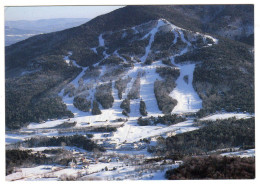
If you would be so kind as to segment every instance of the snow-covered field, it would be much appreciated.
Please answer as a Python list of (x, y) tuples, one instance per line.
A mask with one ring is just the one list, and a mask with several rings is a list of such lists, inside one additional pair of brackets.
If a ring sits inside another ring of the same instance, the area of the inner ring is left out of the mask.
[[(64, 175), (72, 177), (78, 177), (82, 175), (81, 180), (94, 180), (92, 179), (99, 180), (141, 180), (139, 179), (146, 180), (165, 180), (164, 175), (166, 170), (175, 168), (179, 166), (178, 164), (159, 165), (155, 167), (151, 165), (147, 165), (137, 166), (126, 165), (122, 162), (114, 162), (110, 163), (101, 163), (90, 165), (87, 169), (75, 168), (66, 168), (58, 166), (43, 165), (35, 167), (29, 168), (21, 168), (16, 172), (7, 176), (6, 177), (6, 181), (17, 181), (15, 180), (24, 181), (56, 181), (63, 177)], [(53, 170), (54, 167), (57, 170)]]
[(227, 156), (232, 157), (232, 156), (247, 157), (254, 157), (255, 155), (255, 149), (248, 149), (250, 150), (245, 150), (234, 152), (229, 152), (220, 154), (223, 156)]
[(134, 122), (136, 121), (131, 122), (131, 121), (123, 127), (119, 128), (118, 129), (116, 133), (114, 135), (113, 140), (117, 142), (117, 143), (121, 143), (125, 142), (130, 143), (137, 142), (141, 139), (157, 136), (162, 136), (169, 132), (175, 132), (176, 134), (191, 131), (198, 129), (198, 127), (193, 126), (193, 121), (189, 120), (188, 121), (182, 122), (174, 125), (168, 126), (161, 125), (153, 126), (139, 126)]
[(233, 118), (233, 117), (237, 119), (245, 119), (249, 118), (254, 117), (254, 115), (247, 113), (239, 113), (233, 112), (235, 113), (220, 113), (212, 115), (210, 115), (206, 117), (199, 119), (200, 121), (204, 121), (208, 120), (215, 121), (219, 119), (220, 120), (224, 119)]

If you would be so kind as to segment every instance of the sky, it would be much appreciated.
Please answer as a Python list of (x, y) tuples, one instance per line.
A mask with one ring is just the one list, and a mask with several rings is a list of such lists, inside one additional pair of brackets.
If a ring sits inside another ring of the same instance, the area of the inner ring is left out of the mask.
[(35, 20), (42, 19), (63, 18), (89, 18), (91, 19), (99, 15), (101, 15), (112, 11), (121, 7), (123, 6), (34, 6), (30, 7), (28, 6), (26, 7), (5, 7), (5, 21), (24, 20)]

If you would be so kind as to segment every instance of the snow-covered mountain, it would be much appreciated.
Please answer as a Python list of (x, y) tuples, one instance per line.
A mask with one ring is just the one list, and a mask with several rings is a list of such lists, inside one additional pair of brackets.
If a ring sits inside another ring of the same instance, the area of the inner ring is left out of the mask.
[[(76, 167), (79, 174), (75, 177), (83, 179), (99, 178), (114, 179), (130, 179), (164, 178), (161, 170), (177, 168), (181, 162), (173, 162), (187, 155), (205, 154), (223, 149), (231, 151), (227, 148), (237, 150), (237, 146), (244, 150), (254, 148), (253, 134), (254, 126), (254, 55), (252, 46), (232, 40), (198, 30), (187, 18), (187, 14), (178, 12), (183, 8), (139, 6), (128, 6), (105, 15), (96, 18), (81, 26), (58, 32), (35, 36), (19, 43), (6, 47), (6, 142), (8, 148), (21, 147), (19, 151), (31, 149), (49, 155), (59, 166), (60, 172), (49, 171), (55, 179), (65, 180), (70, 179), (63, 175), (67, 171), (74, 177)], [(40, 171), (47, 178), (43, 165), (36, 168), (37, 172), (27, 179), (38, 179)], [(8, 180), (22, 179), (16, 174), (10, 174), (12, 162), (9, 162)], [(149, 170), (148, 165), (154, 169), (150, 176), (144, 173)], [(56, 149), (62, 149), (62, 159)], [(195, 145), (186, 148), (183, 140), (187, 141), (187, 145)], [(227, 129), (231, 131), (222, 134), (218, 133)], [(50, 151), (50, 146), (54, 146), (54, 151)], [(212, 138), (217, 142), (209, 143)], [(218, 119), (226, 122), (221, 124)], [(47, 158), (44, 164), (49, 163)], [(180, 21), (180, 17), (186, 18)], [(84, 165), (85, 159), (89, 159)], [(227, 119), (233, 117), (238, 119)], [(246, 122), (248, 127), (244, 128)]]
[[(103, 58), (91, 67), (81, 67), (72, 60), (73, 52), (68, 51), (68, 56), (64, 57), (66, 63), (82, 68), (82, 72), (70, 83), (63, 90), (60, 94), (70, 110), (77, 112), (75, 115), (82, 114), (77, 111), (74, 106), (69, 106), (77, 96), (84, 96), (92, 105), (96, 95), (98, 86), (105, 85), (110, 85), (108, 93), (112, 92), (111, 101), (116, 101), (109, 106), (114, 112), (110, 114), (101, 115), (102, 120), (111, 117), (119, 118), (123, 115), (116, 115), (121, 111), (120, 106), (124, 99), (128, 98), (134, 88), (135, 97), (131, 98), (130, 116), (138, 117), (141, 116), (139, 112), (139, 102), (141, 99), (145, 102), (148, 115), (152, 115), (161, 114), (162, 110), (175, 113), (196, 112), (202, 107), (202, 102), (192, 85), (193, 73), (196, 64), (191, 61), (187, 61), (182, 64), (175, 64), (174, 58), (187, 52), (191, 52), (194, 47), (209, 47), (213, 44), (217, 44), (217, 39), (207, 35), (192, 32), (178, 27), (163, 19), (152, 21), (126, 29), (113, 32), (109, 32), (101, 33), (98, 37), (99, 42), (98, 47), (90, 48), (95, 52), (102, 49)], [(177, 100), (177, 104), (173, 104), (170, 109), (166, 109), (169, 102), (165, 103), (161, 102), (165, 95), (170, 96), (173, 100)], [(131, 50), (131, 44), (137, 44), (137, 47), (141, 42), (146, 42), (145, 47), (140, 47), (137, 52)], [(164, 88), (166, 92), (168, 87), (173, 89), (166, 94), (162, 94), (154, 88)], [(156, 87), (155, 83), (169, 81), (169, 84)], [(161, 43), (161, 39), (168, 39), (167, 41), (170, 47), (166, 47)], [(104, 99), (98, 99), (103, 108), (108, 109), (103, 101)], [(116, 85), (123, 80), (126, 84)], [(172, 83), (176, 83), (176, 88), (171, 87)], [(123, 88), (121, 94), (119, 95), (119, 88)], [(160, 55), (163, 51), (167, 56)], [(166, 59), (169, 63), (163, 63)], [(91, 115), (91, 112), (84, 115)], [(92, 71), (94, 75), (89, 75)], [(176, 72), (177, 77), (172, 72)], [(134, 83), (138, 80), (138, 84)], [(121, 96), (119, 100), (117, 96)], [(185, 81), (184, 75), (187, 79)]]

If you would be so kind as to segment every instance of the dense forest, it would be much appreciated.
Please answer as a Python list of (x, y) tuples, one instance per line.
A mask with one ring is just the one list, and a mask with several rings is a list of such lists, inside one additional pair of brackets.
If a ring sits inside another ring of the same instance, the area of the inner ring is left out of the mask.
[(144, 117), (139, 117), (137, 123), (139, 123), (137, 124), (141, 126), (154, 125), (160, 124), (169, 125), (167, 126), (171, 125), (176, 124), (180, 122), (182, 122), (186, 120), (187, 119), (183, 117), (176, 114), (167, 114), (167, 115), (155, 117), (151, 116), (152, 117), (148, 117), (142, 118)]
[(37, 122), (51, 118), (61, 118), (65, 116), (73, 117), (73, 114), (69, 111), (67, 109), (66, 105), (62, 101), (62, 100), (57, 94), (57, 90), (61, 89), (59, 86), (73, 79), (80, 71), (80, 69), (73, 67), (67, 66), (63, 60), (61, 56), (46, 56), (40, 58), (42, 63), (41, 64), (42, 70), (34, 73), (25, 75), (16, 78), (7, 78), (5, 82), (6, 92), (6, 127), (12, 129), (16, 129), (21, 127), (25, 125), (29, 122)]
[(84, 149), (88, 151), (92, 151), (95, 149), (97, 149), (101, 151), (105, 151), (106, 150), (102, 147), (96, 144), (90, 139), (82, 135), (72, 135), (74, 136), (69, 136), (51, 137), (45, 137), (35, 138), (31, 138), (23, 143), (24, 144), (29, 147), (33, 147), (50, 146), (73, 146)]
[(208, 157), (190, 157), (185, 160), (184, 164), (174, 169), (166, 171), (165, 177), (170, 180), (199, 179), (255, 179), (255, 158), (247, 158), (233, 157), (211, 156)]
[(81, 96), (76, 96), (75, 98), (74, 96), (73, 104), (75, 107), (84, 112), (89, 112), (91, 107), (91, 101), (89, 101), (85, 98), (87, 97)]
[(109, 83), (98, 85), (100, 86), (97, 86), (95, 94), (95, 97), (98, 103), (99, 102), (105, 110), (106, 109), (107, 109), (112, 107), (114, 100), (112, 93), (112, 82), (109, 82)]
[(247, 149), (255, 147), (255, 118), (237, 120), (233, 118), (225, 120), (218, 120), (215, 122), (204, 122), (201, 128), (197, 130), (180, 134), (170, 137), (166, 138), (162, 138), (158, 147), (149, 147), (149, 151), (154, 153), (158, 155), (166, 155), (172, 157), (181, 158), (188, 155), (204, 155), (213, 150), (235, 147), (239, 147)]
[(11, 174), (13, 171), (14, 167), (25, 166), (29, 166), (37, 164), (45, 164), (49, 162), (50, 164), (50, 159), (48, 159), (45, 155), (41, 155), (40, 153), (33, 154), (31, 150), (6, 150), (6, 174)]

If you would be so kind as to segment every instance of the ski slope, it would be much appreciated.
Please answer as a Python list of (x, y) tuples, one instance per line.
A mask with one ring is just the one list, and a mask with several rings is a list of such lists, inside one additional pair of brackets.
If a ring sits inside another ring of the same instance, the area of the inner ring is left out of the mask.
[[(196, 112), (200, 109), (202, 108), (202, 101), (194, 89), (192, 84), (193, 78), (193, 73), (195, 68), (195, 64), (193, 64), (177, 65), (173, 60), (173, 64), (177, 66), (180, 70), (180, 75), (178, 79), (176, 81), (176, 87), (170, 94), (170, 96), (178, 101), (172, 112), (173, 113), (179, 114), (183, 113)], [(188, 76), (188, 82), (187, 84), (184, 80), (184, 76)]]

